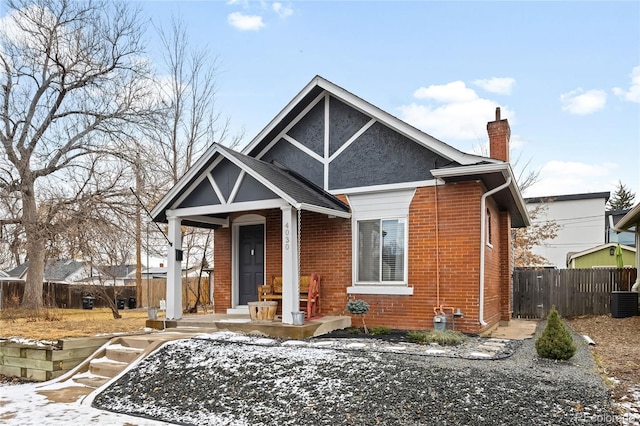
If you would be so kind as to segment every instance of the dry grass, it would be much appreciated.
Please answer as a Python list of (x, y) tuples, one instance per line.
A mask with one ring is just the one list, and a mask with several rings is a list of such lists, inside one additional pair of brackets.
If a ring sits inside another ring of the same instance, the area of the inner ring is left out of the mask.
[(613, 387), (614, 398), (620, 400), (628, 393), (628, 389), (640, 384), (640, 360), (638, 356), (640, 352), (640, 316), (618, 319), (607, 316), (590, 316), (576, 318), (569, 321), (570, 325), (581, 334), (590, 336), (596, 343), (592, 350), (596, 359), (600, 365), (603, 373), (606, 377), (614, 377), (621, 382)]
[(120, 310), (122, 318), (114, 319), (111, 312), (108, 308), (95, 308), (91, 310), (75, 309), (54, 309), (50, 308), (41, 310), (37, 313), (16, 309), (2, 311), (0, 318), (0, 338), (20, 337), (25, 339), (55, 341), (59, 339), (71, 337), (84, 337), (104, 334), (140, 332), (144, 328), (148, 314), (146, 309), (126, 310)]

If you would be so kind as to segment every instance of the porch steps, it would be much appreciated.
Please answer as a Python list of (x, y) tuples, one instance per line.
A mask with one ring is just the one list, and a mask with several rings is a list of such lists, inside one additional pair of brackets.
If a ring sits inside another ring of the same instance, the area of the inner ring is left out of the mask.
[[(72, 402), (85, 397), (95, 390), (103, 386), (117, 377), (130, 365), (147, 355), (166, 342), (172, 340), (189, 337), (188, 333), (167, 333), (122, 336), (114, 338), (108, 343), (103, 346), (73, 370), (56, 380), (44, 383), (38, 392), (53, 401), (62, 402)], [(68, 386), (60, 386), (60, 382), (68, 382)]]

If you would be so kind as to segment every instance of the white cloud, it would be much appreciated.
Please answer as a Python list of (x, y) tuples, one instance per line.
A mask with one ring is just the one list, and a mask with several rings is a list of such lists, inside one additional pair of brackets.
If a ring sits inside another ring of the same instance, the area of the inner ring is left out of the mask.
[(235, 12), (228, 15), (228, 23), (235, 28), (242, 31), (257, 31), (265, 26), (261, 16), (255, 15), (246, 15), (240, 12)]
[(478, 97), (474, 90), (466, 87), (465, 83), (462, 81), (456, 81), (442, 85), (432, 85), (428, 87), (421, 87), (414, 92), (413, 96), (418, 99), (429, 99), (444, 103), (457, 102), (465, 102), (472, 101), (478, 98)]
[(294, 14), (293, 8), (285, 6), (281, 3), (279, 2), (275, 2), (271, 5), (273, 10), (280, 18), (284, 19)]
[(570, 92), (560, 95), (560, 100), (563, 105), (561, 110), (577, 115), (584, 115), (591, 114), (603, 108), (606, 103), (606, 93), (601, 90), (590, 90), (585, 92), (581, 87)]
[[(408, 105), (399, 106), (401, 118), (407, 122), (436, 137), (445, 141), (452, 140), (467, 140), (481, 143), (487, 139), (486, 128), (487, 122), (495, 120), (495, 110), (498, 105), (494, 100), (480, 98), (474, 90), (467, 87), (463, 81), (455, 81), (442, 85), (434, 85), (420, 88), (413, 93), (415, 98), (434, 102), (418, 103), (414, 102)], [(505, 107), (501, 107), (503, 117), (513, 120), (514, 112)]]
[(617, 181), (615, 177), (616, 172), (619, 168), (618, 164), (612, 163), (592, 164), (568, 161), (552, 160), (543, 165), (540, 171), (539, 180), (527, 190), (525, 196), (530, 197), (552, 195), (558, 195), (606, 191), (610, 191)]
[(620, 88), (616, 87), (612, 89), (614, 94), (626, 100), (637, 103), (640, 103), (640, 66), (636, 66), (629, 75), (631, 79), (631, 83), (629, 89), (626, 91)]
[(489, 79), (484, 79), (474, 80), (472, 83), (476, 85), (489, 92), (504, 95), (511, 95), (512, 89), (516, 82), (515, 78), (506, 77), (504, 78), (494, 77)]

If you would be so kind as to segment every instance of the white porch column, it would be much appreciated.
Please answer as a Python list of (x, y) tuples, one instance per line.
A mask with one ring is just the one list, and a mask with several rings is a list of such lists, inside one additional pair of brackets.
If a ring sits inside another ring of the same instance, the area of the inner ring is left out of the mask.
[(181, 318), (182, 314), (182, 293), (181, 270), (181, 261), (176, 260), (176, 250), (182, 250), (181, 219), (178, 217), (169, 217), (168, 220), (169, 227), (168, 232), (168, 237), (172, 244), (168, 249), (167, 266), (168, 267), (167, 274), (166, 297), (167, 310), (166, 315), (167, 319), (171, 319), (176, 320)]
[(292, 311), (299, 311), (299, 293), (298, 284), (299, 276), (298, 253), (297, 211), (291, 206), (281, 207), (282, 213), (282, 315), (282, 322), (286, 324), (293, 324), (293, 320)]

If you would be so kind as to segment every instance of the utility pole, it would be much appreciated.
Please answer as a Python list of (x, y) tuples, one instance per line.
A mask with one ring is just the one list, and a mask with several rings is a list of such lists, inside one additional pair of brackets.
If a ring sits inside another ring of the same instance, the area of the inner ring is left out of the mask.
[[(136, 204), (135, 232), (136, 248), (136, 291), (137, 307), (142, 307), (142, 269), (141, 256), (142, 258), (141, 249), (142, 244), (141, 227), (141, 205), (138, 201)], [(135, 173), (136, 183), (136, 191), (138, 198), (144, 184), (141, 173), (140, 154), (138, 150), (136, 153)], [(147, 306), (151, 302), (147, 299)]]

